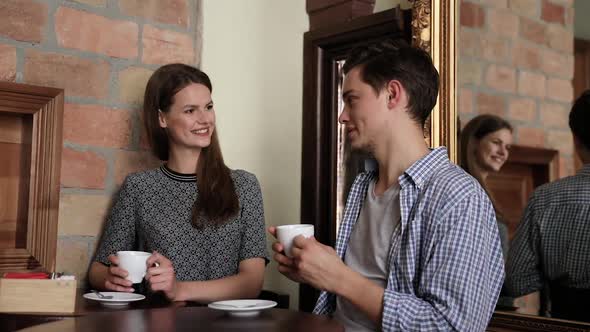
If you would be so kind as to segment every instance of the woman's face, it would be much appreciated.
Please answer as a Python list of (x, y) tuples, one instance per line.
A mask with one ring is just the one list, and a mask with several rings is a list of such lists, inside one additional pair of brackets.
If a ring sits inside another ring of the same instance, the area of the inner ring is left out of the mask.
[(476, 161), (478, 165), (482, 170), (490, 172), (498, 172), (507, 160), (512, 142), (512, 134), (510, 130), (506, 129), (501, 129), (488, 134), (479, 140), (476, 151)]
[(210, 91), (205, 85), (193, 83), (180, 90), (173, 98), (173, 103), (167, 113), (160, 112), (159, 117), (160, 127), (166, 128), (170, 141), (170, 148), (201, 149), (209, 146), (211, 142), (211, 138), (215, 128), (215, 115)]

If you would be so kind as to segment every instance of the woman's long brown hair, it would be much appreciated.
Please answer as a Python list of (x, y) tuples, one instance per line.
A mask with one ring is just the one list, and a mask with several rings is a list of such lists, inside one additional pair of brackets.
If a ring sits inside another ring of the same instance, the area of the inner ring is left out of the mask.
[[(225, 222), (238, 213), (239, 205), (237, 194), (231, 175), (230, 169), (225, 165), (218, 140), (217, 129), (215, 129), (212, 136), (210, 145), (202, 149), (196, 170), (198, 195), (192, 209), (192, 222), (193, 226), (200, 229), (207, 225), (219, 225)], [(197, 68), (182, 64), (169, 64), (161, 67), (153, 73), (147, 84), (144, 97), (143, 112), (143, 120), (152, 151), (160, 160), (165, 161), (169, 160), (170, 146), (169, 138), (164, 128), (160, 127), (158, 111), (166, 113), (170, 111), (170, 107), (174, 102), (174, 97), (180, 90), (193, 83), (205, 85), (212, 93), (212, 85), (208, 76)]]

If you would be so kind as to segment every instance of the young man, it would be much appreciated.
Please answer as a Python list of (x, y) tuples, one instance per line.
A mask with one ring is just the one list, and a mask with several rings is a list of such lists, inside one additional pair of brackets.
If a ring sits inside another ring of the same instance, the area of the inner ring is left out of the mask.
[(584, 165), (577, 174), (539, 187), (534, 191), (524, 212), (523, 217), (511, 246), (507, 263), (505, 290), (508, 295), (517, 297), (548, 289), (548, 296), (551, 302), (550, 311), (551, 316), (565, 319), (589, 321), (588, 310), (590, 303), (590, 280), (589, 276), (590, 256), (590, 90), (586, 90), (575, 102), (569, 116), (569, 123), (574, 139), (574, 144)]
[[(274, 258), (279, 264), (278, 270), (293, 280), (307, 283), (322, 291), (314, 310), (318, 314), (333, 314), (348, 330), (420, 331), (431, 330), (484, 331), (495, 306), (503, 280), (503, 260), (494, 210), (487, 196), (475, 179), (450, 162), (445, 147), (429, 150), (423, 136), (423, 126), (436, 102), (439, 81), (438, 74), (428, 54), (399, 42), (384, 42), (356, 49), (351, 52), (344, 67), (343, 99), (345, 106), (339, 120), (346, 127), (352, 147), (370, 152), (377, 161), (379, 170), (358, 175), (349, 195), (335, 250), (316, 241), (299, 237), (294, 240), (293, 259), (283, 255), (280, 243), (273, 243)], [(274, 235), (276, 230), (272, 227), (268, 230)]]

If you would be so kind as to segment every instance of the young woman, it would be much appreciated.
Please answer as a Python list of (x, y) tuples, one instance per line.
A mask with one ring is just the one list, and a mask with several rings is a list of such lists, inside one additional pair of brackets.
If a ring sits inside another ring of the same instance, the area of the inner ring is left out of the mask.
[(132, 283), (124, 279), (128, 272), (118, 267), (117, 251), (138, 250), (153, 252), (147, 262), (148, 268), (144, 285), (154, 292), (162, 291), (172, 301), (195, 301), (205, 303), (225, 299), (256, 297), (261, 290), (265, 265), (267, 258), (262, 195), (258, 181), (254, 175), (241, 170), (231, 170), (224, 164), (215, 127), (215, 114), (211, 95), (212, 87), (209, 77), (198, 69), (182, 64), (168, 64), (156, 70), (147, 83), (144, 100), (143, 117), (153, 154), (165, 162), (160, 168), (129, 175), (124, 182), (105, 228), (104, 234), (89, 272), (89, 283), (96, 289), (133, 292)]
[(499, 212), (494, 199), (487, 188), (486, 181), (487, 177), (491, 173), (499, 172), (509, 156), (510, 147), (513, 140), (513, 128), (507, 121), (497, 116), (489, 114), (483, 114), (476, 117), (469, 121), (461, 132), (460, 143), (460, 164), (463, 169), (476, 178), (487, 193), (494, 204), (496, 211), (503, 251), (505, 259), (508, 252), (508, 229), (504, 222), (502, 222), (502, 216)]

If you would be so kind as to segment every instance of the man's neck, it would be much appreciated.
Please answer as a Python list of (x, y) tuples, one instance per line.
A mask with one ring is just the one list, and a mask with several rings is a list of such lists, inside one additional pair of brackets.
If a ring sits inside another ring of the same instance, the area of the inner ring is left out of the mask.
[(379, 195), (383, 193), (391, 186), (398, 183), (399, 176), (417, 161), (427, 155), (429, 151), (425, 141), (419, 133), (414, 132), (404, 137), (406, 139), (398, 139), (392, 138), (391, 140), (382, 142), (381, 145), (376, 147), (374, 154), (379, 166), (379, 178), (375, 186), (375, 194)]
[(201, 150), (190, 149), (182, 148), (175, 148), (170, 150), (170, 155), (167, 163), (167, 167), (176, 172), (186, 174), (196, 173), (197, 166)]

